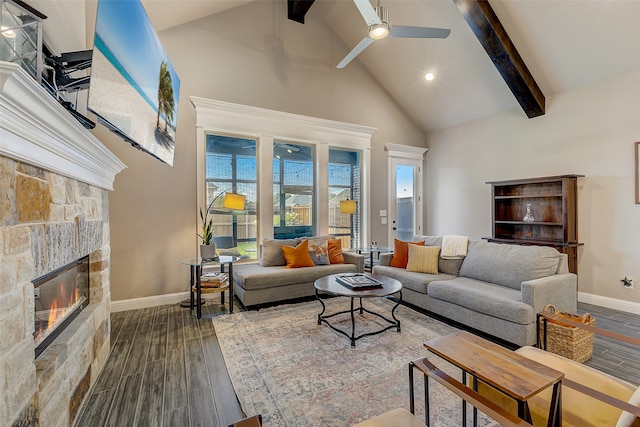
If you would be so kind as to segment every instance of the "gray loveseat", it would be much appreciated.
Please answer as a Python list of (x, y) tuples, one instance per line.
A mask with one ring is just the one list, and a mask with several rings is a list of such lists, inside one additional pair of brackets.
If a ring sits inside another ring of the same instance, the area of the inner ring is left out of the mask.
[[(379, 264), (373, 268), (373, 273), (395, 278), (403, 284), (403, 300), (411, 304), (520, 346), (536, 344), (536, 313), (543, 310), (545, 305), (551, 303), (559, 310), (577, 312), (577, 275), (568, 272), (567, 256), (550, 247), (500, 244), (481, 241), (470, 241), (465, 259), (438, 259), (438, 275), (406, 271), (405, 269), (389, 266), (392, 254), (383, 254)], [(426, 246), (441, 246), (442, 237), (428, 236), (414, 236), (413, 241), (425, 241)]]
[[(364, 272), (364, 256), (353, 253), (342, 252), (345, 263), (341, 264), (318, 265), (311, 267), (287, 268), (285, 259), (280, 249), (281, 245), (297, 246), (303, 238), (295, 239), (265, 240), (261, 247), (261, 258), (259, 264), (240, 264), (234, 265), (233, 273), (234, 285), (234, 292), (245, 307), (257, 306), (263, 304), (288, 300), (315, 295), (314, 281), (319, 278), (331, 274)], [(327, 238), (332, 236), (324, 236), (320, 237), (311, 237), (308, 239), (318, 239)]]

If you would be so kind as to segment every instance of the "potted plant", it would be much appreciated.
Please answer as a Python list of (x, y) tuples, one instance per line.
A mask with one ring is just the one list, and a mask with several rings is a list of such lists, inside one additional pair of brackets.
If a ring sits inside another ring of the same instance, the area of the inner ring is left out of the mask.
[(200, 247), (200, 252), (201, 258), (205, 260), (209, 260), (217, 258), (216, 250), (216, 246), (213, 242), (213, 230), (214, 232), (213, 218), (209, 218), (209, 210), (213, 202), (212, 202), (207, 209), (206, 214), (200, 209), (201, 226), (202, 234), (197, 234), (202, 240)]

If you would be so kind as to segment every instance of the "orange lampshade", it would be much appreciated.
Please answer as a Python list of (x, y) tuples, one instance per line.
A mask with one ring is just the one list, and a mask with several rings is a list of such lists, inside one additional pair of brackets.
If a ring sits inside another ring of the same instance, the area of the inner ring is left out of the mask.
[(355, 214), (356, 212), (357, 207), (356, 202), (355, 200), (342, 200), (344, 201), (340, 201), (340, 213), (343, 214)]
[(245, 210), (245, 202), (246, 196), (234, 193), (226, 193), (223, 200), (223, 208), (233, 210)]

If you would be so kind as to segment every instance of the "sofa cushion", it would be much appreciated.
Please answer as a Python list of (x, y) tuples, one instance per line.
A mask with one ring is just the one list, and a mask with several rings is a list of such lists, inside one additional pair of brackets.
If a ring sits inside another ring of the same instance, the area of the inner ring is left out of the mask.
[(513, 289), (464, 277), (459, 277), (443, 281), (437, 280), (430, 283), (427, 292), (430, 297), (452, 303), (474, 311), (520, 324), (530, 324), (535, 322), (535, 312), (531, 306), (521, 301), (521, 292)]
[(436, 246), (441, 247), (442, 245), (442, 237), (440, 236), (432, 236), (418, 235), (414, 235), (411, 241), (414, 242), (418, 242), (423, 241), (425, 246)]
[(308, 247), (308, 240), (304, 240), (295, 247), (283, 245), (281, 249), (287, 263), (287, 268), (311, 267), (315, 266), (314, 262), (309, 252)]
[(394, 239), (394, 250), (392, 258), (390, 263), (391, 267), (406, 268), (408, 260), (408, 248), (409, 244), (416, 245), (424, 246), (424, 241), (414, 242), (407, 242), (396, 239)]
[(438, 269), (440, 272), (456, 276), (460, 276), (460, 271), (464, 258), (454, 259), (445, 259), (439, 256), (438, 265)]
[(373, 274), (387, 276), (393, 278), (401, 282), (404, 288), (423, 294), (427, 294), (427, 288), (432, 281), (441, 281), (455, 278), (455, 276), (446, 274), (436, 274), (438, 275), (406, 271), (408, 270), (388, 266), (378, 265), (373, 268)]
[(328, 242), (328, 248), (329, 264), (342, 264), (346, 262), (342, 253), (341, 240), (339, 239), (329, 239)]
[(307, 283), (312, 283), (319, 278), (330, 274), (353, 273), (357, 272), (357, 265), (346, 263), (344, 264), (326, 265), (292, 269), (283, 266), (263, 267), (257, 264), (242, 264), (234, 265), (233, 271), (234, 281), (237, 285), (247, 290), (251, 290)]
[(470, 242), (467, 256), (464, 260), (460, 269), (460, 276), (467, 277), (520, 290), (521, 282), (554, 275), (557, 271), (561, 255), (556, 249), (544, 246), (523, 246), (507, 244), (501, 244), (482, 241)]
[(440, 250), (440, 247), (434, 246), (427, 246), (409, 245), (408, 250), (408, 260), (406, 270), (412, 272), (417, 272), (433, 274), (438, 274), (438, 262)]
[(319, 238), (317, 239), (307, 239), (308, 245), (308, 250), (311, 257), (315, 265), (326, 265), (330, 264), (329, 260), (328, 249), (328, 240)]
[(261, 249), (260, 265), (267, 267), (268, 266), (282, 266), (286, 265), (286, 261), (282, 252), (281, 248), (283, 245), (296, 247), (301, 241), (297, 239), (264, 239)]
[[(460, 274), (460, 269), (463, 262), (465, 258), (445, 259), (440, 256), (438, 263), (438, 268), (439, 272), (457, 276)], [(426, 246), (435, 246), (442, 247), (442, 236), (434, 236), (414, 235), (412, 239), (413, 242), (424, 241)]]

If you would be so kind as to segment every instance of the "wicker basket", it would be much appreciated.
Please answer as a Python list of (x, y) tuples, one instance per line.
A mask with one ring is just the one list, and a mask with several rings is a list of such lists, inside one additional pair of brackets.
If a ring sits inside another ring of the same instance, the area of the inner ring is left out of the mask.
[[(551, 319), (546, 319), (546, 346), (545, 350), (565, 357), (581, 363), (591, 358), (593, 351), (593, 346), (594, 336), (593, 332), (573, 326), (562, 325)], [(561, 319), (567, 319), (587, 325), (595, 325), (596, 319), (592, 317), (587, 313), (581, 316), (580, 315), (556, 310), (552, 304), (548, 304), (543, 310), (555, 315)], [(545, 318), (540, 317), (539, 334), (538, 338), (541, 346), (544, 346), (544, 326)]]

